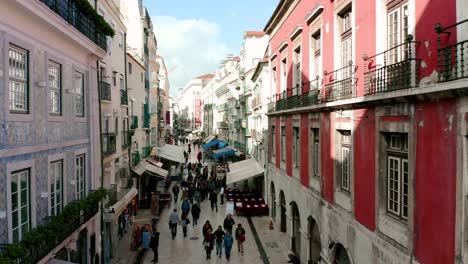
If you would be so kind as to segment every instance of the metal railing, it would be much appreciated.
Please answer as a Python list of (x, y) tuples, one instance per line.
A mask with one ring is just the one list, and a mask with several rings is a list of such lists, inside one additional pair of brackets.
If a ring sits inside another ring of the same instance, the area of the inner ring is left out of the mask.
[(107, 197), (104, 202), (105, 206), (105, 207), (109, 207), (113, 205), (118, 201), (117, 196), (117, 185), (115, 184), (110, 184), (110, 186), (107, 190)]
[(111, 101), (111, 85), (109, 83), (102, 81), (100, 83), (100, 96), (101, 100), (104, 100)]
[(453, 33), (454, 36), (459, 36), (459, 34), (456, 34), (457, 27), (468, 22), (468, 19), (467, 19), (450, 26), (444, 27), (438, 23), (435, 28), (438, 35), (438, 81), (443, 82), (455, 80), (468, 77), (468, 39), (451, 44), (443, 46), (442, 41), (442, 34), (445, 34), (449, 36)]
[(125, 90), (120, 90), (121, 105), (128, 105), (128, 92)]
[(76, 0), (39, 0), (43, 3), (50, 9), (61, 17), (68, 23), (74, 27), (89, 39), (103, 49), (107, 50), (106, 36), (96, 28), (96, 25), (92, 18), (92, 14), (86, 14), (80, 11)]
[(138, 127), (138, 116), (131, 116), (130, 119), (130, 129), (137, 129)]
[(350, 61), (347, 65), (339, 69), (330, 72), (324, 71), (324, 79), (326, 80), (325, 87), (325, 101), (328, 102), (339, 100), (352, 98), (356, 96), (356, 77), (355, 79), (356, 66)]
[(102, 153), (105, 155), (109, 155), (115, 153), (116, 149), (116, 138), (115, 133), (104, 133), (100, 136), (102, 136)]
[(412, 41), (413, 37), (409, 34), (406, 42), (370, 57), (364, 54), (364, 89), (365, 87), (364, 95), (369, 95), (404, 89), (418, 86), (419, 68), (419, 59), (415, 58), (414, 54), (415, 46), (418, 42)]
[[(299, 89), (299, 87), (295, 87), (287, 90), (281, 93), (273, 95), (271, 98), (268, 98), (267, 107), (268, 112), (271, 112), (284, 110), (307, 106), (324, 102), (322, 84), (322, 80), (317, 76), (315, 80), (302, 84), (302, 89)], [(308, 86), (308, 90), (304, 89)]]

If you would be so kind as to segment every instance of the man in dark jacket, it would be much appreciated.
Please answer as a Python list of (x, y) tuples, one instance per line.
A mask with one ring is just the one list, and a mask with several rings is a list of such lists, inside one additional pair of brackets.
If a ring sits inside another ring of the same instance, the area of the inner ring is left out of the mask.
[(224, 229), (230, 233), (231, 235), (232, 233), (232, 229), (235, 223), (235, 221), (233, 219), (231, 214), (228, 214), (224, 221), (223, 225)]
[(197, 223), (197, 222), (199, 218), (201, 209), (200, 208), (197, 202), (192, 206), (192, 207), (191, 211), (193, 219), (192, 224), (193, 226), (198, 224)]
[(216, 208), (216, 212), (218, 212), (217, 201), (217, 192), (214, 190), (210, 192), (209, 201), (210, 199), (212, 211), (213, 211), (215, 207)]
[(159, 237), (160, 233), (155, 228), (153, 232), (153, 234), (150, 241), (150, 246), (153, 251), (154, 256), (152, 261), (153, 263), (157, 263), (158, 261), (158, 255)]
[(225, 234), (225, 232), (223, 231), (221, 226), (219, 226), (217, 230), (214, 233), (216, 245), (216, 253), (219, 258), (221, 258), (222, 254), (222, 245)]
[(174, 203), (176, 203), (178, 198), (178, 196), (180, 189), (178, 185), (176, 184), (172, 187), (172, 191), (174, 198)]

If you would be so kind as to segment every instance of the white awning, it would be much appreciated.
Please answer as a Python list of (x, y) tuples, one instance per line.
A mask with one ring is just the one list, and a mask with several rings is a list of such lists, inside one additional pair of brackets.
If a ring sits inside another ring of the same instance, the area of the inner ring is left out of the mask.
[(145, 170), (145, 165), (146, 161), (140, 161), (140, 162), (137, 166), (132, 169), (134, 172), (140, 176), (144, 173), (146, 169)]
[(215, 139), (215, 136), (211, 135), (209, 136), (203, 140), (203, 143), (208, 143), (214, 139)]
[(185, 162), (183, 154), (184, 148), (182, 147), (169, 144), (165, 144), (164, 146), (158, 148), (158, 152), (157, 155), (162, 158), (180, 163), (184, 163)]
[(168, 173), (168, 171), (158, 167), (150, 163), (146, 162), (145, 167), (146, 171), (150, 173), (160, 177), (164, 179), (167, 177)]
[(110, 206), (110, 208), (113, 208), (115, 212), (115, 216), (113, 217), (118, 217), (123, 211), (131, 201), (138, 193), (137, 189), (135, 188), (131, 188), (125, 195), (125, 196), (114, 204), (115, 205)]
[(264, 169), (258, 164), (256, 160), (251, 158), (252, 159), (247, 159), (242, 161), (230, 164), (229, 167), (230, 172), (227, 173), (227, 175), (226, 184), (230, 184), (244, 180), (246, 180), (252, 177), (258, 176), (264, 173)]

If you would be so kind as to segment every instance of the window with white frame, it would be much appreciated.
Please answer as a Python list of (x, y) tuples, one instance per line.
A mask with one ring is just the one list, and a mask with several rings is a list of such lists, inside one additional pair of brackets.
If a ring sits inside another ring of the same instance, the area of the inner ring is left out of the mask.
[(282, 126), (281, 129), (281, 144), (280, 149), (281, 153), (280, 157), (282, 162), (284, 162), (286, 159), (286, 127)]
[[(318, 76), (319, 78), (321, 75), (321, 33), (319, 29), (318, 31), (314, 33), (311, 37), (311, 53), (310, 53), (313, 57), (313, 73), (311, 77), (311, 80), (316, 80)], [(318, 89), (318, 86), (314, 88)], [(319, 84), (315, 84), (313, 85), (317, 85)]]
[(408, 216), (408, 209), (409, 177), (408, 148), (408, 134), (391, 133), (386, 135), (387, 170), (387, 212), (394, 216), (398, 217), (403, 220), (407, 220)]
[(293, 73), (294, 79), (294, 87), (298, 88), (297, 89), (295, 92), (293, 89), (293, 95), (295, 95), (300, 91), (301, 87), (302, 76), (300, 75), (302, 74), (301, 67), (301, 48), (299, 45), (294, 51), (294, 58), (293, 56), (294, 62), (294, 75)]
[(293, 127), (293, 164), (294, 168), (299, 168), (300, 166), (300, 152), (301, 148), (300, 135), (300, 131), (299, 127)]
[(75, 72), (74, 75), (74, 85), (75, 111), (75, 116), (79, 117), (83, 117), (84, 115), (84, 76), (83, 74), (79, 72)]
[(281, 92), (282, 92), (286, 91), (287, 87), (287, 60), (288, 59), (284, 58), (281, 63), (281, 78), (280, 82), (281, 88)]
[(86, 158), (85, 154), (80, 154), (75, 157), (75, 162), (76, 192), (76, 199), (78, 200), (82, 200), (85, 198), (86, 194), (86, 177), (85, 179), (86, 171)]
[(11, 195), (10, 199), (11, 205), (12, 239), (12, 242), (15, 243), (21, 241), (31, 228), (30, 184), (30, 169), (23, 169), (25, 170), (16, 171), (11, 173)]
[(340, 186), (342, 190), (349, 192), (351, 191), (351, 169), (350, 171), (351, 165), (351, 132), (348, 130), (339, 130), (338, 132), (340, 143), (340, 162), (339, 166)]
[(49, 92), (49, 110), (50, 114), (57, 115), (61, 115), (61, 86), (62, 88), (61, 79), (61, 65), (53, 61), (49, 61), (48, 66), (48, 70)]
[(9, 108), (11, 112), (28, 113), (29, 109), (29, 86), (28, 82), (29, 78), (29, 52), (26, 50), (16, 46), (10, 45), (8, 54), (9, 64)]
[(276, 67), (273, 67), (272, 70), (272, 83), (273, 91), (277, 92), (276, 91), (277, 87), (276, 88), (277, 82), (277, 71)]
[(388, 10), (387, 25), (387, 45), (389, 50), (388, 55), (388, 60), (389, 64), (393, 64), (405, 60), (409, 57), (408, 50), (408, 46), (398, 46), (407, 41), (408, 34), (408, 5), (406, 1), (403, 1), (392, 7)]
[(312, 144), (312, 152), (311, 150), (312, 158), (312, 163), (313, 171), (311, 174), (315, 177), (320, 177), (320, 143), (319, 128), (313, 128), (311, 129), (313, 141)]
[(276, 155), (276, 131), (275, 126), (272, 126), (271, 129), (271, 144), (272, 156), (275, 157)]
[[(351, 22), (352, 13), (351, 4), (349, 6), (343, 9), (339, 14), (341, 22), (340, 32), (341, 36), (341, 45), (340, 49), (341, 61), (341, 68), (349, 66), (352, 61), (353, 56), (352, 51), (352, 20)], [(343, 79), (351, 77), (351, 71), (343, 70)]]
[(50, 210), (51, 216), (55, 216), (59, 215), (62, 209), (63, 205), (63, 160), (59, 160), (50, 163), (49, 173), (50, 187)]

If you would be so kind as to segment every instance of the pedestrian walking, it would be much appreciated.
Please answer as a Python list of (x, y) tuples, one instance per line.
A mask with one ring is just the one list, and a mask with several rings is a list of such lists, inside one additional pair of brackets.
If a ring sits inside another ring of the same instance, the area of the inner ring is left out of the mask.
[(224, 204), (224, 191), (225, 191), (223, 186), (221, 186), (220, 188), (220, 192), (219, 190), (220, 195), (221, 205)]
[(206, 251), (206, 259), (211, 259), (211, 252), (213, 248), (213, 244), (214, 236), (211, 229), (208, 229), (204, 240), (204, 247)]
[(200, 204), (202, 199), (201, 193), (199, 189), (200, 188), (196, 188), (196, 189), (194, 193), (193, 198), (195, 201), (195, 202)]
[(178, 202), (177, 201), (180, 190), (180, 187), (176, 184), (172, 187), (172, 191), (174, 198), (174, 203)]
[(170, 217), (169, 224), (171, 231), (172, 239), (174, 240), (177, 234), (177, 225), (181, 223), (181, 222), (178, 212), (177, 214), (177, 209), (174, 209), (173, 213), (171, 213)]
[(143, 250), (148, 250), (150, 246), (150, 243), (151, 235), (147, 227), (143, 227), (142, 238), (142, 242)]
[(206, 235), (208, 232), (208, 230), (212, 230), (212, 227), (209, 221), (207, 220), (203, 226), (202, 231), (203, 238), (205, 239)]
[(197, 155), (197, 159), (200, 164), (201, 164), (202, 154), (202, 153), (200, 150)]
[(224, 243), (226, 258), (229, 262), (230, 260), (231, 251), (233, 244), (233, 238), (230, 232), (226, 230), (224, 238)]
[(219, 225), (217, 230), (214, 232), (216, 248), (216, 254), (220, 259), (222, 255), (222, 249), (223, 241), (225, 234), (226, 233), (222, 230), (222, 226), (220, 225)]
[(197, 222), (199, 218), (201, 209), (200, 210), (199, 203), (195, 203), (192, 207), (191, 211), (193, 220), (193, 226), (198, 224), (197, 223)]
[(237, 229), (236, 227), (235, 236), (237, 242), (238, 248), (238, 252), (239, 252), (243, 255), (244, 250), (243, 249), (243, 244), (245, 240), (245, 231), (241, 224), (239, 222)]
[(288, 253), (289, 261), (286, 263), (300, 264), (299, 258), (296, 256), (294, 252), (290, 251)]
[(190, 204), (188, 200), (188, 198), (185, 198), (183, 202), (182, 201), (182, 205), (181, 207), (182, 213), (188, 214), (190, 211)]
[(210, 191), (210, 195), (209, 198), (211, 203), (211, 207), (212, 211), (216, 208), (216, 212), (218, 212), (217, 201), (217, 195), (216, 191), (212, 191), (211, 193)]
[(158, 261), (158, 255), (159, 237), (160, 233), (155, 229), (154, 229), (152, 237), (151, 236), (150, 246), (153, 251), (153, 255), (154, 255), (152, 262), (155, 263), (159, 262)]
[(186, 213), (182, 213), (181, 220), (181, 225), (183, 230), (183, 234), (185, 238), (187, 235), (187, 227), (190, 222), (188, 218), (188, 215)]
[(232, 234), (232, 230), (234, 225), (235, 225), (235, 221), (233, 219), (231, 214), (228, 214), (225, 219), (223, 225), (224, 229), (228, 231), (231, 235)]
[(188, 153), (190, 157), (191, 152), (191, 148), (189, 143), (188, 148)]

